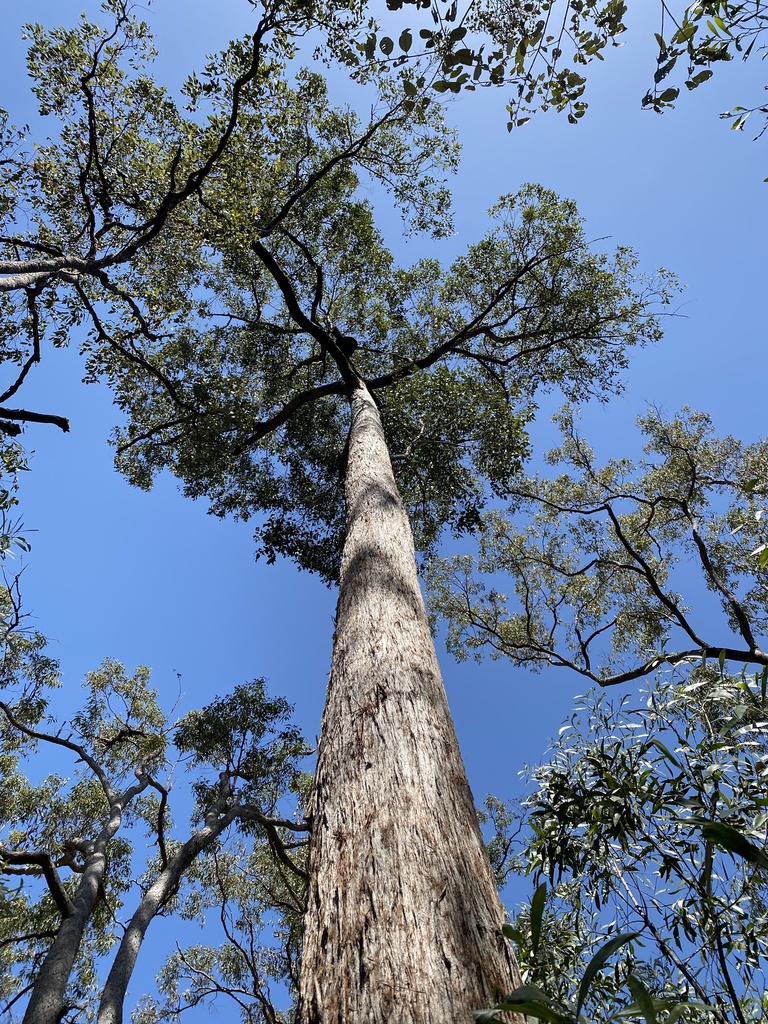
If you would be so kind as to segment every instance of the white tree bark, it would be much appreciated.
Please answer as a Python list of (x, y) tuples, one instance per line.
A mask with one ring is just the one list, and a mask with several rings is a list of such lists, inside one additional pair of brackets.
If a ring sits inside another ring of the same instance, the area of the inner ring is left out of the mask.
[(127, 991), (147, 929), (197, 856), (211, 844), (238, 816), (239, 806), (226, 807), (231, 791), (227, 776), (222, 774), (218, 798), (207, 812), (204, 826), (196, 832), (181, 846), (145, 893), (125, 930), (102, 992), (96, 1024), (122, 1024)]
[(300, 1024), (470, 1024), (472, 1009), (491, 1006), (497, 996), (521, 984), (514, 959), (501, 934), (504, 915), (482, 840), (439, 669), (418, 583), (410, 525), (395, 483), (378, 411), (370, 394), (362, 385), (353, 394), (347, 479), (348, 533), (344, 551), (331, 672), (322, 724), (312, 814), (310, 884), (301, 971)]
[[(91, 917), (99, 900), (103, 896), (109, 843), (119, 829), (125, 807), (146, 788), (146, 781), (142, 780), (119, 796), (112, 794), (108, 820), (95, 839), (88, 844), (84, 857), (84, 866), (76, 892), (72, 900), (72, 913), (63, 919), (52, 945), (45, 957), (36, 978), (23, 1019), (23, 1024), (58, 1024), (67, 1008), (65, 1001), (66, 989)], [(112, 792), (109, 786), (104, 785), (108, 795)]]

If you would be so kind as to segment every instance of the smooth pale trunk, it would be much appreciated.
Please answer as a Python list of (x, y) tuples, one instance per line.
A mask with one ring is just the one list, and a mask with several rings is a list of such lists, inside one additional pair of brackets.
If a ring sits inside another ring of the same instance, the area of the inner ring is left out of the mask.
[(86, 857), (84, 869), (73, 903), (73, 913), (62, 921), (55, 939), (36, 976), (34, 985), (22, 1024), (57, 1024), (66, 1009), (64, 996), (89, 920), (98, 901), (103, 884), (107, 858), (102, 847)]
[(170, 895), (177, 887), (189, 867), (201, 852), (211, 845), (236, 817), (235, 809), (231, 808), (219, 817), (217, 811), (211, 812), (205, 826), (193, 835), (176, 853), (152, 885), (148, 888), (125, 930), (102, 993), (96, 1024), (122, 1024), (124, 1017), (124, 1004), (137, 959), (148, 928)]
[(312, 814), (309, 897), (305, 925), (300, 994), (300, 1024), (471, 1024), (471, 1010), (491, 1006), (497, 996), (521, 984), (512, 954), (500, 933), (505, 917), (482, 841), (418, 584), (410, 525), (395, 483), (378, 411), (368, 391), (362, 386), (353, 393), (347, 480), (348, 531), (343, 560), (331, 672), (321, 730)]

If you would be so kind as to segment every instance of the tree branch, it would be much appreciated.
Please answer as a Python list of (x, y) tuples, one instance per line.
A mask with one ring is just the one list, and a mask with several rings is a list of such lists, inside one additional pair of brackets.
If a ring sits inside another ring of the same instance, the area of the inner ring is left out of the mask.
[(1, 869), (4, 873), (23, 875), (31, 874), (44, 876), (51, 895), (63, 918), (67, 918), (73, 913), (74, 907), (62, 883), (52, 859), (48, 853), (14, 850), (0, 845), (0, 859), (3, 863)]

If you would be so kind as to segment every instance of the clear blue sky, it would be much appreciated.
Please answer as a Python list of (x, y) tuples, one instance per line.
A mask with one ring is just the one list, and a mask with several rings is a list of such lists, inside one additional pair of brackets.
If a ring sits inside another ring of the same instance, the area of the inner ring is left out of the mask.
[[(737, 103), (758, 103), (763, 91), (761, 62), (720, 68), (712, 81), (663, 116), (640, 110), (639, 101), (652, 77), (656, 4), (634, 0), (646, 23), (591, 73), (590, 112), (577, 128), (555, 115), (539, 115), (521, 131), (506, 133), (503, 94), (483, 90), (448, 106), (464, 145), (463, 167), (455, 182), (456, 236), (429, 251), (447, 260), (483, 233), (487, 206), (525, 181), (535, 181), (578, 200), (590, 236), (635, 247), (649, 272), (662, 265), (675, 270), (686, 287), (678, 318), (670, 319), (664, 343), (633, 356), (623, 396), (586, 412), (586, 421), (605, 455), (635, 454), (634, 418), (652, 401), (672, 412), (684, 404), (712, 411), (718, 429), (751, 441), (765, 431), (766, 384), (764, 316), (768, 142), (751, 142), (751, 132), (730, 132), (716, 114)], [(334, 595), (291, 565), (255, 564), (249, 526), (207, 518), (203, 505), (180, 498), (171, 479), (162, 479), (149, 495), (135, 491), (113, 472), (107, 439), (115, 414), (107, 389), (82, 385), (76, 343), (69, 352), (49, 352), (24, 393), (25, 406), (70, 416), (73, 431), (65, 436), (51, 427), (27, 427), (25, 443), (35, 453), (21, 495), (25, 524), (36, 531), (23, 582), (25, 604), (61, 659), (67, 692), (73, 694), (84, 672), (108, 656), (153, 667), (154, 682), (173, 704), (181, 673), (185, 707), (198, 705), (245, 679), (264, 674), (274, 690), (296, 703), (296, 719), (311, 739), (317, 732), (329, 662)], [(519, 792), (518, 772), (524, 763), (538, 760), (583, 684), (561, 672), (533, 677), (499, 663), (457, 666), (442, 652), (446, 682), (473, 790), (478, 801), (489, 791), (505, 799)], [(157, 0), (145, 14), (157, 34), (159, 77), (172, 86), (231, 37), (248, 31), (254, 16), (246, 0), (210, 0)], [(6, 10), (0, 46), (0, 100), (18, 124), (32, 117), (19, 30), (21, 20), (71, 24), (84, 6), (94, 12), (98, 5), (68, 0), (29, 0)], [(427, 243), (415, 240), (395, 245), (405, 262), (424, 254)], [(394, 246), (399, 224), (384, 204), (380, 217)]]

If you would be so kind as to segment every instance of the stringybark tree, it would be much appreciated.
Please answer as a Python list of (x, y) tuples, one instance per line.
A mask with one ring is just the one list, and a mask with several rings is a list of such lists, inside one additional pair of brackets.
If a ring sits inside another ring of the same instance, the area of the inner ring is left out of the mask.
[[(499, 931), (503, 915), (483, 846), (421, 603), (409, 524), (398, 494), (403, 493), (423, 548), (433, 542), (445, 522), (467, 528), (477, 516), (486, 480), (501, 493), (525, 450), (524, 426), (536, 387), (555, 382), (575, 396), (609, 385), (628, 345), (657, 330), (647, 311), (648, 292), (632, 283), (633, 257), (623, 250), (611, 261), (588, 250), (574, 207), (535, 187), (498, 204), (498, 225), (447, 272), (432, 260), (399, 271), (381, 245), (349, 159), (335, 161), (330, 125), (339, 121), (315, 76), (304, 76), (291, 103), (301, 109), (295, 122), (282, 118), (281, 161), (291, 172), (268, 192), (247, 163), (236, 160), (202, 191), (197, 234), (201, 264), (209, 247), (207, 314), (187, 323), (153, 352), (154, 364), (193, 408), (181, 413), (163, 388), (116, 363), (109, 348), (103, 366), (130, 421), (118, 436), (118, 462), (135, 482), (148, 485), (154, 472), (167, 465), (183, 480), (186, 493), (209, 496), (215, 513), (257, 517), (260, 550), (271, 558), (283, 553), (332, 580), (342, 571), (330, 684), (321, 732), (316, 783), (311, 803), (310, 885), (302, 954), (299, 1019), (306, 1023), (357, 1018), (412, 1021), (464, 1020), (519, 981)], [(398, 139), (391, 122), (354, 153), (362, 168)], [(265, 151), (266, 143), (243, 138), (243, 152)], [(275, 223), (275, 193), (288, 211)], [(385, 433), (398, 475), (392, 479)]]
[[(421, 551), (431, 548), (446, 525), (460, 532), (476, 525), (486, 493), (505, 494), (528, 448), (525, 430), (538, 388), (556, 386), (574, 400), (616, 388), (628, 347), (661, 336), (650, 306), (669, 297), (669, 280), (642, 280), (631, 251), (602, 254), (590, 248), (574, 205), (532, 185), (498, 202), (488, 234), (445, 270), (436, 259), (399, 269), (381, 241), (360, 179), (388, 188), (416, 230), (449, 231), (448, 195), (439, 175), (456, 162), (455, 144), (409, 69), (394, 83), (371, 72), (374, 101), (370, 119), (331, 104), (320, 76), (302, 70), (290, 81), (273, 53), (267, 61), (257, 34), (245, 44), (234, 43), (185, 88), (193, 105), (207, 96), (211, 111), (204, 127), (182, 114), (142, 70), (119, 71), (120, 49), (87, 24), (74, 34), (34, 31), (31, 64), (42, 104), (62, 122), (58, 138), (40, 150), (23, 196), (35, 212), (29, 228), (4, 237), (9, 252), (41, 251), (45, 258), (4, 279), (6, 291), (25, 287), (32, 362), (39, 356), (41, 308), (48, 306), (56, 341), (85, 319), (88, 376), (107, 378), (128, 421), (116, 434), (119, 467), (145, 488), (160, 469), (171, 468), (188, 494), (207, 496), (215, 514), (255, 517), (259, 551), (273, 560), (279, 553), (341, 585), (331, 678), (311, 805), (310, 893), (302, 965), (300, 1017), (306, 1024), (354, 1019), (428, 1021), (463, 1020), (518, 982), (512, 956), (499, 935), (503, 914), (482, 842), (422, 607), (410, 528)], [(102, 997), (104, 1020), (119, 1021), (125, 984), (145, 922), (136, 920)], [(105, 241), (113, 247), (101, 261), (94, 254)], [(120, 29), (138, 43), (129, 20)]]

